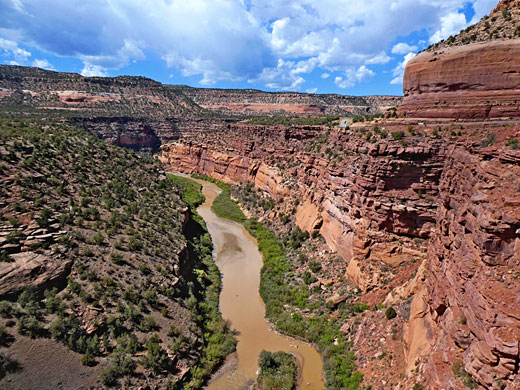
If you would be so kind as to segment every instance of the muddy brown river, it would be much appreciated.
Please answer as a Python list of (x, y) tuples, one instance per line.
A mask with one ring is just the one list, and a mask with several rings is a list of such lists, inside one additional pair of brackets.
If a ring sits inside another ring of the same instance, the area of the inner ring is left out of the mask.
[(264, 304), (259, 294), (260, 272), (263, 262), (256, 241), (242, 225), (216, 216), (211, 210), (211, 206), (220, 190), (215, 184), (200, 180), (195, 180), (203, 185), (203, 191), (206, 201), (199, 207), (198, 211), (205, 221), (214, 244), (214, 256), (221, 273), (223, 283), (220, 298), (220, 307), (223, 317), (231, 322), (231, 327), (238, 332), (237, 362), (214, 378), (206, 388), (210, 390), (230, 390), (247, 389), (257, 376), (259, 353), (263, 350), (288, 352), (294, 354), (302, 367), (300, 389), (319, 390), (325, 389), (322, 377), (322, 359), (314, 348), (308, 344), (279, 334), (272, 330), (272, 325), (266, 321)]

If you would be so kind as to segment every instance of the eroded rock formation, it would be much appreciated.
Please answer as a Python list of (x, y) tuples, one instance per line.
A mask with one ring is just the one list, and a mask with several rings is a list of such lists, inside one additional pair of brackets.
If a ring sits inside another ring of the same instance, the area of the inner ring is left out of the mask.
[[(460, 130), (460, 126), (452, 126), (439, 135), (436, 126), (426, 126), (404, 131), (402, 140), (394, 140), (379, 133), (399, 131), (399, 125), (384, 123), (375, 129), (340, 130), (321, 127), (271, 127), (236, 125), (224, 132), (194, 135), (174, 144), (163, 146), (160, 160), (172, 169), (188, 173), (200, 172), (228, 182), (250, 182), (275, 199), (298, 198), (299, 204), (295, 211), (295, 222), (306, 231), (318, 230), (328, 243), (346, 262), (345, 277), (369, 296), (385, 286), (387, 279), (399, 279), (399, 269), (417, 262), (415, 278), (403, 281), (385, 300), (390, 304), (414, 295), (409, 320), (404, 332), (405, 364), (404, 376), (427, 384), (432, 388), (457, 388), (465, 381), (473, 381), (488, 389), (500, 383), (512, 390), (518, 379), (520, 263), (520, 152), (504, 144), (520, 136), (519, 128), (509, 124), (466, 126), (460, 136), (452, 129)], [(493, 143), (475, 142), (493, 132)], [(414, 383), (403, 379), (401, 388)]]
[(444, 118), (466, 120), (478, 120), (516, 117), (520, 116), (520, 64), (518, 60), (520, 53), (520, 29), (516, 26), (520, 20), (520, 7), (518, 1), (501, 1), (491, 15), (485, 17), (477, 24), (469, 27), (460, 33), (432, 46), (418, 55), (407, 64), (404, 79), (404, 100), (399, 109), (399, 114), (417, 118)]

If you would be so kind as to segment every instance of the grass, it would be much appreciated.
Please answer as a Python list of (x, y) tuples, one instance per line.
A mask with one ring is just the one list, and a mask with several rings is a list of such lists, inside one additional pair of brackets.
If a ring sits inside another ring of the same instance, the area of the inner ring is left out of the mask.
[(193, 176), (193, 177), (208, 181), (217, 184), (222, 191), (217, 197), (213, 203), (211, 209), (217, 216), (237, 222), (242, 223), (246, 221), (247, 219), (241, 210), (236, 201), (231, 198), (231, 193), (229, 185), (220, 181), (218, 181), (208, 176), (199, 174)]

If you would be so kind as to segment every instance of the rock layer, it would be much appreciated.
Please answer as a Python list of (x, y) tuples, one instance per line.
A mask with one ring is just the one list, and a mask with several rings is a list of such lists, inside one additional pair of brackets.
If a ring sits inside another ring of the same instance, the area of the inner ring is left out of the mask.
[[(250, 182), (275, 199), (299, 199), (294, 211), (296, 223), (306, 231), (318, 230), (328, 243), (346, 262), (345, 277), (367, 293), (381, 288), (398, 273), (403, 265), (424, 260), (415, 277), (390, 293), (386, 300), (390, 305), (415, 293), (404, 337), (406, 376), (399, 388), (409, 388), (415, 381), (427, 384), (427, 388), (459, 388), (472, 380), (488, 390), (499, 385), (514, 390), (518, 379), (520, 327), (520, 196), (520, 151), (503, 146), (505, 141), (520, 136), (520, 129), (511, 125), (490, 125), (482, 131), (482, 125), (463, 128), (463, 136), (434, 134), (434, 128), (427, 126), (400, 141), (381, 137), (367, 142), (366, 129), (345, 131), (318, 127), (271, 127), (236, 125), (224, 132), (193, 135), (173, 144), (162, 146), (161, 161), (172, 169), (189, 173), (200, 172), (228, 182)], [(482, 137), (486, 130), (496, 133), (495, 145), (480, 147), (474, 140)], [(392, 132), (391, 123), (382, 123), (382, 127)]]
[(406, 68), (404, 79), (404, 100), (399, 109), (399, 114), (417, 118), (442, 118), (479, 120), (509, 117), (520, 117), (520, 61), (520, 39), (473, 44), (439, 49), (435, 52), (427, 51), (423, 52), (410, 61)]

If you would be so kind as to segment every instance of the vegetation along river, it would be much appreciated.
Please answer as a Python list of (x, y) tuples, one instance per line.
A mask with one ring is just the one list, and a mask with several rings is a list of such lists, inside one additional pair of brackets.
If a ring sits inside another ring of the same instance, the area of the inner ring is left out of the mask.
[(215, 250), (214, 255), (223, 279), (223, 286), (220, 298), (220, 306), (223, 317), (231, 322), (231, 327), (238, 332), (238, 342), (237, 349), (238, 363), (211, 381), (207, 388), (211, 390), (235, 390), (247, 388), (250, 383), (256, 379), (259, 353), (263, 350), (288, 352), (296, 356), (299, 363), (303, 367), (301, 375), (301, 389), (320, 390), (324, 389), (322, 374), (322, 360), (317, 351), (309, 344), (278, 334), (272, 330), (272, 325), (266, 321), (264, 304), (259, 294), (260, 273), (263, 263), (262, 256), (258, 249), (256, 241), (241, 224), (218, 217), (210, 208), (221, 189), (215, 184), (200, 180), (195, 180), (203, 185), (203, 194), (206, 200), (197, 210), (205, 221), (213, 241)]

